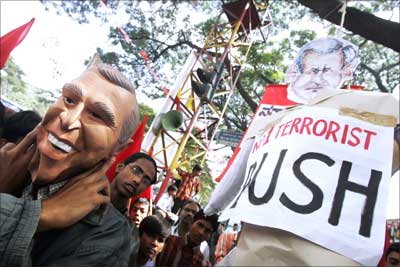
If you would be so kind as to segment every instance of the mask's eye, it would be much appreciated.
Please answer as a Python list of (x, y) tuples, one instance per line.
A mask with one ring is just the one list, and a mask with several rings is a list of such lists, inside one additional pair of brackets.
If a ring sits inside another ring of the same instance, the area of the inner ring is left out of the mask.
[(96, 112), (90, 111), (90, 113), (89, 111), (90, 115), (97, 119), (102, 119), (102, 117), (98, 114)]
[(75, 103), (75, 101), (71, 98), (67, 96), (63, 96), (64, 103), (67, 105), (74, 105)]

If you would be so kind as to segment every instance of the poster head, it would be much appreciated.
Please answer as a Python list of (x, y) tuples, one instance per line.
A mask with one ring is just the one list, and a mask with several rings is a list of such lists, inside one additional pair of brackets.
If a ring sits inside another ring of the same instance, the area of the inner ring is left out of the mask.
[(353, 44), (340, 38), (334, 37), (325, 37), (310, 41), (300, 49), (293, 64), (288, 69), (286, 75), (286, 82), (289, 84), (288, 89), (288, 98), (293, 101), (300, 103), (306, 103), (317, 95), (321, 91), (325, 89), (340, 89), (344, 82), (352, 79), (355, 70), (359, 62), (358, 55), (358, 48)]

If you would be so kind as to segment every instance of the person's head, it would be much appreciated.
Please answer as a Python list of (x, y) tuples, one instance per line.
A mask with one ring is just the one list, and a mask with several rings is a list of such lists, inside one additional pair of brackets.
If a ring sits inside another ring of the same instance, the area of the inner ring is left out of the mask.
[(238, 224), (236, 223), (234, 223), (233, 227), (233, 231), (237, 231), (238, 229)]
[(152, 157), (145, 153), (139, 152), (132, 155), (125, 160), (123, 164), (118, 166), (117, 174), (114, 178), (113, 182), (112, 189), (117, 191), (118, 195), (124, 198), (129, 198), (134, 197), (144, 192), (149, 185), (156, 183), (156, 176), (157, 168), (156, 163)]
[(42, 118), (37, 112), (30, 110), (25, 111), (21, 111), (13, 114), (8, 117), (5, 121), (3, 125), (2, 139), (5, 139), (2, 141), (7, 142), (18, 143), (31, 131), (39, 124)]
[(130, 214), (133, 221), (135, 224), (138, 228), (142, 220), (148, 216), (150, 208), (150, 205), (148, 199), (144, 198), (139, 198), (137, 199), (136, 199), (131, 210)]
[(289, 84), (288, 91), (288, 98), (299, 103), (305, 103), (316, 96), (322, 90), (330, 88), (333, 89), (338, 89), (342, 86), (343, 82), (352, 79), (354, 71), (358, 64), (358, 58), (357, 60), (358, 51), (357, 47), (351, 43), (342, 39), (330, 37), (316, 39), (303, 46), (298, 53), (294, 64), (288, 68), (286, 80)]
[(201, 174), (202, 168), (201, 166), (196, 164), (193, 168), (192, 171), (192, 175), (195, 176), (199, 176)]
[(188, 238), (192, 243), (196, 245), (200, 245), (200, 243), (208, 239), (213, 232), (217, 230), (218, 226), (218, 215), (214, 214), (214, 215), (207, 216), (201, 211), (196, 214), (196, 215), (191, 226), (189, 231)]
[(140, 254), (147, 258), (153, 258), (162, 251), (165, 241), (170, 233), (170, 228), (167, 222), (161, 217), (153, 215), (148, 217), (144, 218), (140, 224), (139, 229), (140, 242), (139, 253)]
[(387, 267), (400, 267), (400, 242), (395, 242), (390, 245), (386, 252), (386, 255)]
[(139, 118), (139, 107), (136, 99), (134, 87), (125, 76), (111, 66), (104, 64), (98, 64), (87, 69), (76, 79), (64, 85), (62, 89), (62, 94), (54, 104), (47, 111), (37, 135), (37, 145), (38, 149), (37, 160), (29, 167), (33, 180), (37, 179), (38, 184), (47, 184), (60, 181), (92, 168), (110, 159), (129, 145), (131, 141), (131, 137), (138, 124)]
[(175, 197), (175, 196), (177, 192), (177, 187), (174, 185), (170, 185), (167, 190), (169, 196)]
[(195, 216), (201, 209), (200, 205), (195, 201), (191, 200), (185, 203), (182, 208), (179, 215), (179, 223), (189, 225), (192, 223)]

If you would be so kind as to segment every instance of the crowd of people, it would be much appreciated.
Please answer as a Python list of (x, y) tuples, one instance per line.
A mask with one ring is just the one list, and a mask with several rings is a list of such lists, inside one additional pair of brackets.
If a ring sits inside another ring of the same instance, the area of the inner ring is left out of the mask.
[[(171, 184), (158, 203), (153, 204), (153, 200), (139, 197), (149, 186), (157, 183), (157, 163), (151, 156), (142, 152), (133, 153), (117, 167), (116, 173), (110, 185), (105, 174), (119, 153), (132, 143), (131, 137), (139, 123), (139, 110), (134, 87), (124, 75), (109, 65), (97, 63), (91, 65), (76, 79), (64, 85), (61, 95), (42, 118), (33, 111), (13, 112), (1, 105), (0, 192), (0, 266), (212, 266), (216, 265), (229, 266), (231, 262), (244, 263), (256, 260), (257, 264), (271, 265), (285, 262), (281, 255), (287, 255), (297, 248), (313, 248), (312, 253), (299, 256), (304, 263), (312, 263), (312, 254), (321, 253), (338, 261), (329, 263), (343, 263), (341, 256), (291, 233), (265, 226), (251, 225), (242, 213), (243, 225), (233, 223), (232, 230), (228, 222), (220, 224), (218, 214), (237, 197), (231, 208), (235, 206), (246, 187), (253, 190), (259, 167), (252, 181), (245, 181), (246, 166), (254, 140), (246, 140), (238, 157), (240, 166), (231, 168), (205, 210), (197, 201), (195, 196), (200, 192), (202, 167), (194, 165), (191, 171), (176, 169), (181, 178), (179, 183)], [(319, 45), (306, 47), (297, 63), (295, 72), (314, 77), (314, 81), (304, 80), (293, 74), (291, 84), (299, 84), (295, 88), (289, 87), (289, 91), (298, 101), (310, 105), (319, 105), (324, 102), (306, 102), (317, 96), (321, 88), (334, 86), (324, 83), (324, 76), (340, 75), (340, 80), (346, 79), (354, 65), (355, 52), (350, 46), (338, 47), (336, 40), (329, 40), (335, 49), (328, 48), (325, 53), (315, 51)], [(399, 243), (393, 243), (385, 252), (387, 266), (400, 266)], [(264, 197), (253, 196), (253, 204), (261, 205), (269, 190)], [(310, 186), (310, 181), (302, 172), (301, 180), (316, 192), (315, 187)], [(302, 94), (297, 91), (301, 86), (313, 88)], [(321, 53), (331, 65), (317, 61)], [(355, 192), (365, 192), (352, 183)], [(251, 243), (261, 244), (260, 248), (251, 248)], [(257, 259), (246, 253), (252, 249)], [(395, 134), (394, 150), (399, 148)], [(272, 240), (268, 246), (264, 246), (267, 239)], [(394, 160), (393, 170), (399, 169)], [(335, 72), (334, 68), (340, 68), (342, 72)], [(264, 256), (258, 253), (269, 250)], [(294, 245), (288, 249), (286, 242)], [(286, 197), (286, 203), (292, 201)], [(255, 162), (250, 169), (257, 166)]]

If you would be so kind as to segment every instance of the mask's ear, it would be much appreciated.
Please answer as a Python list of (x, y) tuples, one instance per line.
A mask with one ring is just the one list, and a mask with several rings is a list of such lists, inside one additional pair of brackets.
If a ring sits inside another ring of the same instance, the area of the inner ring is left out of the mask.
[(112, 154), (112, 156), (115, 156), (124, 150), (134, 142), (132, 141), (134, 140), (130, 139), (128, 140), (123, 144), (117, 144), (117, 145)]
[(294, 81), (296, 77), (298, 72), (297, 66), (294, 62), (293, 64), (289, 66), (286, 72), (285, 81), (285, 83), (289, 84), (293, 82)]

